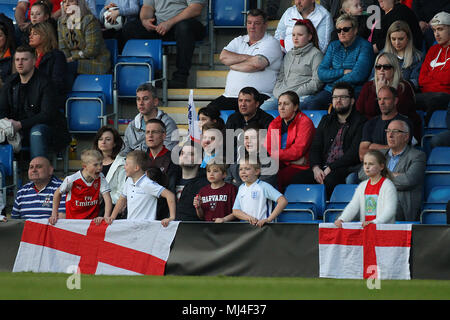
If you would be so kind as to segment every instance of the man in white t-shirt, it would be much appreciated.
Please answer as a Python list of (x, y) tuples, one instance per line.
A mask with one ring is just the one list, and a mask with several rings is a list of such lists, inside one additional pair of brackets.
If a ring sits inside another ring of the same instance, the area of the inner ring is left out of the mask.
[(241, 89), (245, 87), (255, 87), (261, 95), (264, 101), (273, 95), (272, 94), (278, 72), (282, 63), (283, 55), (281, 48), (277, 40), (266, 32), (267, 26), (267, 15), (261, 10), (257, 9), (253, 9), (249, 11), (247, 18), (247, 35), (240, 36), (233, 39), (222, 51), (220, 55), (220, 59), (222, 63), (230, 68), (227, 78), (224, 94), (211, 102), (211, 105), (220, 110), (238, 110), (238, 96)]
[(313, 24), (316, 29), (319, 41), (320, 50), (325, 54), (326, 50), (331, 38), (331, 33), (334, 28), (333, 20), (329, 12), (322, 6), (316, 3), (315, 0), (295, 0), (295, 5), (287, 9), (282, 16), (278, 24), (274, 37), (283, 44), (287, 52), (288, 51), (293, 48), (292, 31), (297, 19), (309, 19)]

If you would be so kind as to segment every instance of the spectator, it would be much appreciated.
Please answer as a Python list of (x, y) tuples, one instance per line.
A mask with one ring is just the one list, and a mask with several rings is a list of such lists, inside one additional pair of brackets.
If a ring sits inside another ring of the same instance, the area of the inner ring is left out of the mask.
[[(234, 217), (240, 220), (245, 220), (254, 225), (261, 227), (266, 223), (271, 222), (283, 211), (287, 204), (286, 198), (275, 188), (269, 184), (259, 180), (258, 178), (260, 174), (260, 164), (257, 162), (255, 163), (247, 157), (239, 161), (239, 168), (240, 177), (244, 183), (239, 187), (235, 202), (233, 206), (233, 213)], [(272, 201), (277, 203), (276, 207), (272, 210)]]
[(447, 126), (447, 130), (444, 131), (432, 137), (431, 142), (431, 147), (433, 148), (439, 146), (450, 146), (450, 102), (448, 105), (446, 119)]
[(418, 81), (423, 58), (422, 52), (416, 49), (414, 46), (412, 38), (413, 36), (408, 24), (403, 21), (399, 20), (392, 23), (387, 32), (386, 42), (383, 51), (385, 52), (394, 54), (398, 59), (401, 68), (403, 80), (408, 81), (413, 87), (416, 92), (419, 87)]
[(431, 20), (430, 24), (434, 32), (437, 44), (431, 47), (427, 53), (424, 61), (422, 65), (419, 77), (419, 84), (421, 93), (417, 95), (417, 103), (419, 107), (426, 111), (425, 120), (425, 124), (427, 124), (434, 110), (439, 109), (445, 109), (450, 101), (450, 64), (448, 60), (450, 44), (450, 13), (444, 12), (440, 12)]
[(365, 83), (356, 104), (356, 109), (362, 114), (371, 119), (380, 114), (380, 107), (378, 106), (376, 96), (382, 86), (389, 86), (395, 88), (398, 94), (398, 102), (396, 106), (398, 112), (410, 118), (414, 128), (413, 133), (417, 141), (421, 140), (422, 121), (416, 110), (415, 104), (414, 91), (410, 83), (402, 79), (401, 71), (397, 57), (392, 54), (384, 52), (379, 54), (375, 61), (375, 75), (374, 79)]
[(201, 132), (203, 125), (207, 123), (216, 123), (220, 126), (220, 130), (224, 130), (225, 128), (225, 123), (223, 119), (221, 117), (220, 111), (217, 109), (209, 105), (206, 105), (208, 106), (199, 109), (198, 114), (198, 125), (200, 129), (200, 133)]
[(410, 8), (396, 0), (378, 0), (381, 8), (384, 12), (384, 14), (374, 30), (374, 33), (372, 39), (373, 49), (376, 54), (383, 49), (386, 41), (387, 32), (392, 23), (399, 20), (405, 21), (409, 26), (412, 32), (414, 46), (421, 49), (423, 45), (423, 37), (417, 17)]
[(11, 75), (12, 71), (12, 66), (13, 60), (12, 58), (14, 54), (15, 46), (14, 34), (9, 33), (12, 31), (8, 27), (6, 23), (0, 22), (0, 79), (3, 83), (6, 81), (7, 77)]
[(239, 145), (237, 149), (237, 161), (229, 165), (225, 181), (233, 184), (239, 187), (242, 183), (239, 174), (239, 160), (247, 155), (249, 155), (251, 159), (258, 159), (261, 164), (261, 173), (259, 179), (268, 183), (277, 189), (277, 179), (278, 165), (276, 164), (274, 159), (270, 158), (264, 146), (264, 142), (266, 137), (266, 131), (257, 123), (252, 123), (244, 127), (243, 140), (243, 145)]
[[(369, 28), (367, 24), (369, 15), (363, 13), (363, 8), (360, 0), (343, 0), (340, 10), (341, 14), (348, 14), (355, 17), (358, 23), (358, 35), (364, 39), (369, 39), (371, 32), (371, 28)], [(333, 30), (331, 37), (331, 41), (337, 40), (339, 39), (336, 30)]]
[[(119, 52), (122, 52), (123, 47), (127, 41), (122, 36), (122, 29), (125, 22), (132, 23), (136, 22), (139, 18), (140, 2), (139, 0), (106, 0), (102, 9), (101, 9), (98, 17), (103, 28), (103, 38), (108, 39), (113, 38), (118, 40), (118, 46)], [(108, 15), (105, 17), (105, 12)]]
[(31, 27), (39, 23), (46, 22), (50, 23), (52, 28), (47, 31), (54, 33), (56, 41), (57, 39), (57, 21), (51, 17), (52, 5), (49, 1), (40, 0), (32, 4), (30, 8), (30, 23), (27, 28), (23, 31), (22, 35), (21, 44), (29, 44), (29, 40), (30, 32)]
[(342, 213), (335, 221), (335, 226), (342, 227), (342, 222), (350, 222), (359, 213), (363, 228), (371, 223), (378, 224), (391, 224), (395, 223), (397, 204), (397, 193), (394, 185), (390, 179), (392, 176), (387, 168), (386, 159), (380, 151), (376, 150), (370, 150), (364, 157), (364, 163), (363, 165), (364, 171), (369, 178), (358, 185), (351, 200)]
[(142, 150), (135, 150), (127, 154), (125, 167), (127, 178), (123, 191), (110, 217), (105, 214), (105, 220), (109, 225), (116, 219), (117, 215), (127, 207), (128, 212), (127, 217), (128, 220), (140, 220), (155, 221), (157, 209), (157, 198), (164, 197), (167, 201), (170, 213), (170, 217), (161, 220), (161, 224), (166, 227), (175, 219), (176, 209), (175, 195), (172, 192), (148, 178), (146, 174), (147, 164), (147, 155)]
[(172, 79), (169, 83), (169, 88), (186, 88), (194, 50), (196, 41), (203, 39), (206, 34), (206, 30), (200, 19), (207, 2), (204, 0), (183, 0), (179, 1), (173, 0), (161, 1), (149, 0), (145, 0), (140, 10), (140, 20), (133, 20), (125, 24), (123, 28), (123, 37), (125, 41), (132, 38), (147, 39), (161, 38), (164, 40), (176, 40), (176, 70), (173, 74)]
[(261, 105), (261, 109), (266, 110), (278, 109), (278, 98), (281, 93), (291, 90), (296, 92), (300, 98), (300, 104), (309, 95), (317, 93), (323, 86), (318, 76), (317, 71), (320, 64), (323, 58), (323, 55), (318, 45), (318, 39), (316, 30), (310, 20), (300, 20), (296, 22), (292, 32), (293, 42), (294, 47), (285, 55), (279, 72), (277, 78), (273, 92), (274, 97), (267, 100)]
[(91, 14), (85, 0), (65, 0), (62, 2), (63, 8), (61, 17), (58, 21), (58, 33), (59, 49), (64, 52), (69, 66), (70, 74), (104, 74), (110, 72), (110, 54), (103, 39), (99, 22), (93, 14)]
[(68, 133), (66, 120), (63, 114), (59, 112), (56, 102), (56, 96), (50, 78), (40, 72), (35, 68), (36, 58), (35, 50), (28, 46), (19, 46), (16, 51), (14, 57), (15, 68), (18, 72), (11, 76), (1, 89), (0, 94), (0, 119), (6, 118), (10, 122), (15, 132), (21, 134), (23, 141), (22, 145), (30, 145), (30, 156), (32, 159), (38, 156), (42, 156), (47, 157), (50, 148), (55, 151), (59, 151), (69, 143), (70, 137)]
[(323, 59), (319, 67), (318, 72), (319, 79), (325, 83), (325, 88), (320, 92), (305, 99), (302, 105), (302, 110), (315, 109), (328, 109), (331, 102), (331, 91), (334, 84), (338, 82), (347, 82), (355, 87), (355, 97), (358, 97), (362, 85), (367, 79), (373, 64), (373, 52), (369, 42), (357, 35), (358, 26), (357, 21), (352, 15), (344, 14), (339, 17), (336, 23), (336, 29), (338, 33), (339, 40), (331, 42)]
[(177, 124), (175, 122), (170, 116), (163, 111), (158, 109), (159, 100), (156, 94), (156, 89), (149, 83), (144, 83), (139, 86), (136, 91), (136, 104), (139, 112), (128, 126), (124, 135), (124, 147), (120, 154), (125, 157), (127, 153), (135, 149), (143, 150), (147, 149), (145, 142), (145, 126), (147, 121), (154, 118), (162, 120), (166, 127), (166, 133), (164, 143), (165, 147), (171, 150), (178, 144)]
[[(21, 187), (16, 196), (11, 214), (12, 219), (48, 219), (51, 215), (52, 211), (53, 195), (56, 190), (61, 184), (62, 181), (57, 178), (54, 174), (54, 170), (48, 159), (43, 157), (36, 157), (30, 161), (28, 172), (28, 178), (30, 182)], [(58, 212), (64, 215), (65, 213), (65, 195), (61, 200)]]
[(218, 155), (220, 160), (225, 156), (225, 146), (223, 134), (223, 130), (219, 129), (222, 128), (216, 123), (206, 123), (202, 128), (201, 142), (201, 146), (203, 150), (203, 158), (201, 163), (200, 168), (205, 168), (208, 163)]
[(227, 120), (226, 125), (226, 129), (234, 129), (232, 130), (242, 129), (251, 123), (257, 123), (263, 128), (267, 129), (273, 118), (272, 116), (264, 111), (260, 107), (260, 103), (259, 92), (255, 88), (251, 87), (245, 87), (240, 90), (238, 98), (238, 106), (239, 110), (230, 115)]
[(220, 55), (220, 61), (230, 68), (227, 78), (224, 94), (211, 102), (214, 107), (221, 110), (238, 110), (238, 96), (241, 89), (250, 86), (254, 87), (261, 95), (262, 100), (266, 100), (272, 96), (272, 91), (274, 87), (277, 75), (281, 65), (283, 54), (279, 45), (276, 39), (266, 32), (267, 26), (267, 18), (265, 13), (259, 9), (249, 10), (247, 18), (247, 35), (236, 37), (223, 49)]
[(29, 10), (33, 5), (34, 3), (38, 2), (42, 2), (46, 3), (49, 8), (51, 7), (51, 16), (54, 20), (58, 20), (61, 15), (61, 3), (59, 0), (41, 1), (43, 0), (18, 0), (17, 7), (16, 5), (14, 16), (15, 14), (15, 20), (18, 28), (22, 33), (28, 28), (31, 23), (30, 18), (31, 10)]
[(68, 71), (66, 59), (64, 53), (58, 49), (58, 43), (53, 28), (49, 22), (42, 22), (32, 25), (30, 28), (30, 33), (29, 42), (30, 46), (36, 49), (37, 58), (35, 67), (41, 72), (48, 76), (52, 81), (53, 86), (57, 95), (57, 106), (64, 111), (65, 108), (65, 104), (68, 92), (71, 90), (70, 77), (67, 77), (67, 71)]
[(62, 195), (66, 194), (66, 219), (93, 219), (98, 226), (104, 218), (99, 216), (100, 204), (101, 198), (105, 203), (105, 218), (111, 215), (112, 204), (109, 186), (102, 173), (102, 154), (96, 150), (84, 150), (81, 155), (82, 169), (75, 173), (65, 178), (62, 184), (55, 192), (53, 201), (52, 214), (48, 222), (53, 225), (58, 221), (58, 209)]
[(207, 178), (210, 183), (210, 185), (203, 186), (193, 201), (193, 205), (196, 209), (196, 213), (200, 220), (209, 221), (213, 221), (217, 223), (227, 222), (236, 219), (232, 213), (232, 209), (237, 193), (237, 187), (234, 185), (224, 181), (227, 171), (225, 164), (219, 164), (212, 161), (206, 166)]
[[(408, 124), (401, 120), (392, 120), (389, 124), (386, 130), (388, 149), (380, 150), (386, 158), (386, 166), (392, 174), (391, 180), (396, 188), (398, 196), (398, 202), (396, 216), (396, 221), (419, 221), (422, 202), (422, 192), (426, 163), (426, 154), (408, 145), (410, 138), (410, 133)], [(359, 177), (362, 181), (368, 178), (362, 168), (359, 173)]]
[(173, 163), (171, 159), (171, 152), (165, 147), (164, 142), (166, 138), (166, 129), (165, 125), (163, 121), (159, 119), (151, 119), (146, 123), (145, 132), (145, 142), (147, 147), (147, 151), (150, 161), (148, 167), (156, 167), (160, 169), (166, 175), (170, 176), (171, 172), (173, 168)]
[(320, 49), (324, 54), (330, 41), (331, 33), (333, 29), (333, 21), (331, 15), (324, 7), (312, 0), (295, 0), (294, 5), (286, 10), (282, 16), (275, 32), (275, 37), (288, 52), (294, 47), (292, 39), (292, 32), (296, 20), (302, 19), (307, 19), (311, 21), (317, 31)]
[(118, 131), (110, 126), (103, 126), (98, 130), (93, 143), (93, 149), (102, 153), (103, 157), (102, 163), (103, 167), (102, 172), (111, 189), (110, 193), (113, 205), (116, 204), (121, 194), (126, 179), (126, 175), (124, 167), (125, 165), (125, 158), (119, 155), (119, 153), (123, 145), (123, 141)]
[(201, 147), (196, 143), (192, 141), (187, 141), (181, 149), (179, 156), (179, 165), (173, 176), (175, 177), (174, 190), (177, 196), (176, 215), (176, 220), (187, 221), (199, 221), (196, 211), (193, 205), (193, 199), (198, 193), (200, 189), (208, 184), (205, 174), (205, 170), (200, 168), (201, 158)]
[(334, 87), (332, 92), (333, 110), (331, 114), (322, 117), (314, 136), (310, 151), (310, 169), (301, 171), (295, 175), (291, 183), (300, 184), (310, 184), (315, 183), (324, 184), (326, 189), (327, 197), (330, 197), (336, 185), (345, 183), (347, 176), (352, 172), (352, 168), (360, 164), (358, 153), (359, 145), (361, 139), (363, 126), (366, 120), (355, 108), (354, 90), (352, 86), (346, 83), (337, 83)]
[(441, 11), (450, 12), (450, 2), (447, 0), (414, 0), (412, 3), (412, 9), (418, 18), (420, 27), (424, 35), (425, 45), (426, 52), (432, 46), (435, 41), (435, 38), (430, 23), (434, 16)]
[(279, 112), (279, 116), (272, 121), (269, 126), (266, 139), (266, 148), (270, 156), (279, 162), (278, 183), (278, 190), (283, 193), (285, 189), (291, 182), (294, 175), (300, 171), (309, 169), (309, 157), (310, 147), (315, 133), (315, 129), (313, 123), (304, 113), (299, 110), (299, 99), (297, 93), (288, 91), (280, 95), (278, 108)]
[[(402, 120), (408, 123), (409, 127), (412, 128), (411, 123), (407, 117), (399, 113), (397, 108), (398, 100), (398, 94), (395, 88), (387, 86), (384, 86), (379, 89), (377, 97), (378, 103), (381, 112), (382, 113), (366, 122), (363, 128), (363, 132), (361, 142), (359, 146), (359, 155), (361, 162), (364, 156), (369, 150), (374, 149), (378, 150), (381, 149), (388, 149), (386, 133), (385, 132), (390, 122), (394, 120)], [(413, 130), (409, 130), (410, 133)]]
[[(341, 2), (342, 1), (328, 0), (321, 0), (321, 2), (320, 2), (323, 7), (329, 11), (333, 19), (333, 21), (336, 21), (338, 17), (342, 14), (341, 7), (342, 9)], [(361, 5), (363, 10), (363, 14), (367, 13), (369, 6), (378, 6), (378, 1), (376, 0), (361, 0)]]

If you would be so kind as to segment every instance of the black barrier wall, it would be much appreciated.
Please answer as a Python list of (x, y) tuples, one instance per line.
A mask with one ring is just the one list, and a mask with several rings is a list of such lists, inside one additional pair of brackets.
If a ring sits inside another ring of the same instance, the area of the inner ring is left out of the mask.
[[(260, 229), (245, 223), (228, 223), (224, 224), (204, 223), (192, 223), (182, 222), (179, 226), (166, 267), (166, 275), (208, 275), (279, 277), (319, 277), (318, 224), (269, 224)], [(411, 268), (411, 278), (416, 279), (437, 279), (450, 280), (450, 226), (420, 225), (412, 225), (412, 245), (410, 262)], [(23, 228), (23, 221), (11, 221), (0, 224), (0, 271), (12, 271)]]

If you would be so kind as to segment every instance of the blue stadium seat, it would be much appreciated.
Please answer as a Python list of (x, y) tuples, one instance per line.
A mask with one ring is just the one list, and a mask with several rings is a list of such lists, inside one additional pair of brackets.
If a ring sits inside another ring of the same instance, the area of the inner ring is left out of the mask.
[(249, 7), (249, 0), (232, 0), (222, 1), (212, 0), (212, 8), (214, 27), (246, 27), (246, 14)]
[(224, 121), (226, 123), (229, 116), (235, 112), (234, 110), (220, 110), (220, 116)]
[(423, 212), (421, 215), (421, 219), (420, 217), (421, 224), (434, 224), (443, 225), (447, 224), (447, 217), (445, 212), (439, 212), (432, 211), (428, 212)]
[[(13, 148), (10, 144), (4, 144), (0, 146), (0, 172), (1, 176), (0, 183), (0, 187), (2, 199), (4, 204), (6, 204), (7, 189), (13, 189), (15, 195), (17, 190), (18, 182), (18, 174), (17, 163), (14, 159), (14, 155)], [(7, 185), (7, 177), (12, 177), (12, 184)]]
[(287, 222), (287, 220), (294, 220), (298, 222), (307, 221), (314, 221), (322, 216), (325, 205), (325, 189), (324, 185), (318, 184), (292, 184), (287, 187), (284, 195), (288, 199), (288, 204), (276, 221), (281, 222)]
[(263, 110), (267, 113), (273, 116), (274, 119), (278, 117), (279, 115), (279, 111), (277, 110)]
[(431, 150), (430, 142), (432, 137), (437, 134), (447, 129), (446, 118), (447, 110), (435, 110), (432, 115), (427, 126), (424, 128), (424, 132), (421, 143), (424, 152), (428, 155), (430, 154)]
[(328, 111), (326, 110), (306, 110), (304, 111), (303, 111), (312, 121), (313, 122), (315, 127), (317, 128), (321, 120), (324, 115), (328, 114)]
[[(428, 196), (423, 204), (421, 215), (421, 219), (422, 223), (433, 223), (429, 221), (435, 221), (440, 222), (441, 225), (442, 219), (446, 220), (446, 217), (441, 217), (446, 214), (446, 207), (447, 203), (450, 199), (450, 185), (448, 186), (439, 186), (433, 187)], [(443, 222), (444, 224), (447, 222)]]
[(100, 127), (107, 124), (107, 118), (116, 114), (116, 111), (110, 114), (106, 114), (106, 109), (107, 105), (111, 105), (113, 101), (112, 92), (112, 75), (108, 74), (104, 75), (92, 75), (80, 74), (76, 79), (66, 101), (66, 116), (68, 120), (70, 132), (83, 133), (96, 133)]
[(118, 50), (118, 43), (117, 39), (104, 39), (106, 46), (110, 53), (111, 63), (112, 69), (116, 65), (118, 56), (119, 55)]
[(154, 86), (156, 81), (162, 81), (164, 78), (155, 79), (155, 71), (163, 69), (163, 58), (162, 39), (156, 39), (150, 40), (144, 39), (129, 39), (125, 45), (121, 54), (117, 58), (117, 62), (114, 68), (114, 85), (116, 92), (118, 98), (124, 97), (128, 98), (132, 98), (136, 97), (136, 90), (139, 85), (146, 82), (152, 82)]
[(450, 171), (450, 147), (436, 147), (431, 150), (427, 160), (427, 165), (429, 168), (433, 167), (433, 170), (445, 170)]
[(326, 206), (323, 216), (324, 222), (334, 222), (336, 219), (342, 212), (346, 206), (351, 200), (355, 191), (357, 184), (339, 184), (334, 189), (329, 201)]
[(14, 14), (15, 12), (15, 8), (17, 4), (17, 0), (12, 3), (9, 1), (2, 1), (2, 3), (0, 3), (0, 12), (3, 13), (12, 20), (15, 25), (15, 18)]

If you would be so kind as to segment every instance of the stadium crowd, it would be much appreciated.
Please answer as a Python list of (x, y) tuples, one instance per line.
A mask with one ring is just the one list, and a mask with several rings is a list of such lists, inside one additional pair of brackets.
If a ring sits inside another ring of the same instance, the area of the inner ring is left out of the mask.
[[(247, 33), (233, 39), (220, 53), (220, 61), (229, 68), (224, 94), (199, 111), (200, 141), (180, 141), (175, 120), (158, 108), (159, 100), (154, 87), (147, 82), (136, 88), (137, 115), (128, 126), (123, 137), (113, 127), (102, 127), (94, 139), (92, 148), (81, 153), (82, 168), (62, 181), (55, 176), (48, 158), (50, 150), (61, 151), (70, 141), (64, 111), (65, 100), (77, 75), (111, 73), (112, 67), (104, 38), (117, 38), (120, 51), (129, 38), (159, 38), (176, 41), (176, 69), (169, 84), (170, 88), (186, 88), (195, 42), (205, 36), (205, 27), (200, 21), (206, 6), (206, 0), (167, 1), (144, 0), (142, 7), (137, 0), (106, 1), (103, 9), (97, 14), (94, 1), (19, 0), (15, 15), (16, 28), (6, 16), (0, 14), (0, 120), (3, 143), (20, 144), (30, 147), (29, 182), (17, 192), (11, 218), (48, 218), (53, 225), (60, 218), (90, 219), (112, 223), (116, 219), (135, 219), (158, 220), (166, 227), (172, 220), (225, 222), (244, 220), (258, 226), (275, 220), (287, 205), (284, 193), (289, 184), (324, 184), (328, 200), (337, 184), (359, 183), (352, 200), (335, 223), (350, 221), (358, 214), (363, 223), (388, 223), (419, 220), (427, 154), (420, 150), (423, 131), (435, 110), (450, 110), (450, 2), (441, 0), (413, 1), (383, 0), (376, 1), (343, 0), (341, 6), (336, 7), (337, 1), (296, 0), (282, 15), (274, 36), (267, 32), (268, 18), (262, 9), (251, 9), (247, 15)], [(433, 137), (432, 146), (450, 146), (449, 131)], [(326, 110), (325, 114), (316, 127), (305, 110)], [(366, 10), (370, 4), (379, 8), (379, 19), (372, 22)], [(235, 110), (225, 123), (220, 116), (221, 110)]]

